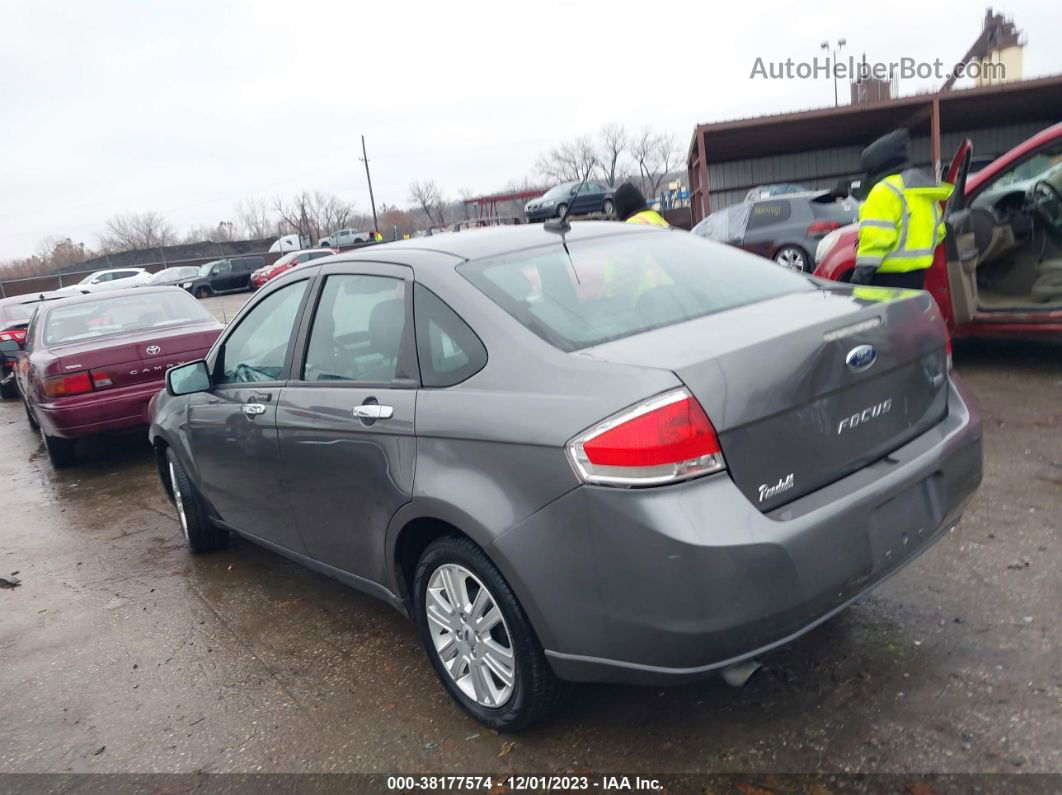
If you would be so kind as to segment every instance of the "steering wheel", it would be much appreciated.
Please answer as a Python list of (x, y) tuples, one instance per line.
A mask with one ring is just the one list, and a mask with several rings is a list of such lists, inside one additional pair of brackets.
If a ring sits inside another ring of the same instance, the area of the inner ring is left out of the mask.
[(1062, 233), (1062, 196), (1056, 188), (1047, 181), (1042, 180), (1035, 183), (1031, 189), (1030, 196), (1034, 210), (1050, 228), (1057, 233)]

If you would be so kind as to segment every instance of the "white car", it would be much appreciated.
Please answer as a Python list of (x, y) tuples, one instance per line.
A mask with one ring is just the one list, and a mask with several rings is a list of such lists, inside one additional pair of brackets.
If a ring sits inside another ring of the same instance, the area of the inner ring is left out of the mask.
[(138, 286), (148, 279), (151, 275), (145, 268), (121, 268), (96, 271), (86, 276), (78, 283), (62, 287), (54, 292), (71, 294), (88, 293), (114, 289), (130, 288)]

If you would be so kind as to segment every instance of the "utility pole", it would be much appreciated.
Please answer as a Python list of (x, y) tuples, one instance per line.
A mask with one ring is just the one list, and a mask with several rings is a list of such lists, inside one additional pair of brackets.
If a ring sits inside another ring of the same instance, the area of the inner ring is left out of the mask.
[(372, 208), (373, 218), (373, 228), (374, 236), (378, 231), (378, 224), (369, 167), (369, 161), (366, 154), (365, 139), (364, 135), (361, 135), (361, 140), (363, 152), (363, 157), (359, 159), (364, 163), (370, 196), (370, 200)]

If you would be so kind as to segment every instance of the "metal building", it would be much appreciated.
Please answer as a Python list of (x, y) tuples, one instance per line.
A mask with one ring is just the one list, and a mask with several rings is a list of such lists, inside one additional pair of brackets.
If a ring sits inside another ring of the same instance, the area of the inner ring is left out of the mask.
[(911, 130), (914, 162), (938, 174), (941, 161), (948, 162), (962, 138), (969, 137), (973, 142), (975, 158), (999, 156), (1036, 132), (1062, 120), (1062, 75), (1044, 78), (793, 113), (698, 125), (693, 134), (687, 161), (694, 224), (710, 212), (742, 201), (750, 188), (771, 183), (795, 183), (814, 188), (833, 188), (839, 181), (860, 178), (859, 153), (870, 141), (901, 126)]

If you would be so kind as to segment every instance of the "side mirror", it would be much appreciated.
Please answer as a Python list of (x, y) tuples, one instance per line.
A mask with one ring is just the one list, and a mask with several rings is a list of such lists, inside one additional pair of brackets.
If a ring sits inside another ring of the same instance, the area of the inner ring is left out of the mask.
[(209, 370), (205, 360), (199, 360), (174, 367), (166, 372), (166, 388), (170, 395), (178, 396), (208, 391), (212, 385)]

